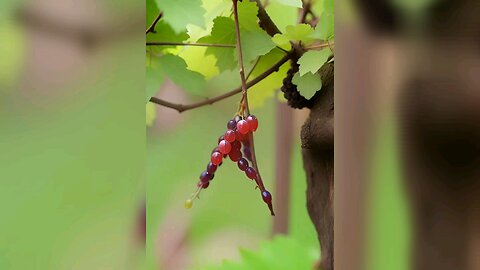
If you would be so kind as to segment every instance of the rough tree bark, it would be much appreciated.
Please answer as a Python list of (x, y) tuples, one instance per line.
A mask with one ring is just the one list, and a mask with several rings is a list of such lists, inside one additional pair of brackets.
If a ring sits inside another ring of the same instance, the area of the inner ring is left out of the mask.
[(322, 89), (315, 94), (310, 100), (307, 100), (296, 91), (296, 87), (290, 84), (291, 74), (292, 76), (298, 66), (293, 62), (289, 75), (284, 82), (284, 88), (282, 88), (289, 103), (293, 108), (301, 108), (305, 107), (310, 108), (310, 115), (303, 125), (301, 133), (302, 151), (304, 166), (307, 178), (307, 208), (311, 219), (317, 232), (318, 238), (321, 248), (321, 259), (316, 268), (324, 270), (333, 270), (334, 218), (333, 208), (334, 192), (334, 96), (334, 63), (329, 63), (325, 65), (320, 69), (319, 73), (322, 79)]

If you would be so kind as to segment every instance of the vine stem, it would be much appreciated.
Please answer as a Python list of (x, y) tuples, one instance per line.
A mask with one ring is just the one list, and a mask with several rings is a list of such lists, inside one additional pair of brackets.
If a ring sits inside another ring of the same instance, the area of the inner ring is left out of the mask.
[(152, 23), (146, 30), (146, 34), (151, 33), (149, 32), (155, 33), (155, 30), (154, 29), (156, 25), (163, 15), (163, 12), (159, 12), (159, 13), (155, 19)]
[(236, 37), (236, 44), (238, 56), (239, 67), (239, 71), (241, 80), (242, 94), (242, 99), (240, 103), (241, 103), (242, 108), (241, 112), (243, 113), (245, 109), (247, 114), (249, 114), (248, 97), (247, 93), (246, 80), (244, 69), (243, 56), (241, 42), (241, 37), (238, 16), (238, 0), (232, 0), (233, 2), (233, 11), (235, 27)]
[[(243, 91), (241, 86), (230, 91), (218, 96), (198, 102), (190, 104), (180, 104), (174, 103), (160, 99), (156, 97), (151, 97), (150, 102), (166, 107), (177, 110), (179, 113), (207, 105), (210, 105), (239, 93)], [(285, 55), (276, 63), (264, 72), (247, 83), (246, 87), (249, 88), (255, 85), (260, 82), (271, 74), (276, 71), (293, 56), (291, 52)]]
[(176, 46), (193, 46), (212, 47), (231, 48), (235, 48), (236, 46), (232, 44), (221, 44), (201, 43), (193, 43), (175, 42), (146, 42), (146, 46), (170, 46), (168, 45)]
[[(239, 70), (242, 86), (242, 98), (240, 102), (241, 104), (241, 112), (244, 117), (250, 114), (249, 110), (246, 79), (244, 71), (244, 67), (242, 51), (240, 30), (238, 16), (238, 9), (237, 5), (239, 0), (233, 0), (233, 12), (235, 25), (236, 37), (237, 50), (238, 54)], [(258, 168), (255, 151), (254, 144), (254, 139), (253, 134), (254, 133), (250, 132), (248, 137), (250, 144), (251, 151), (252, 157), (252, 163), (253, 167), (256, 171), (257, 175), (255, 181), (261, 192), (266, 191)], [(271, 203), (267, 203), (269, 208), (272, 216), (276, 215), (275, 214)]]

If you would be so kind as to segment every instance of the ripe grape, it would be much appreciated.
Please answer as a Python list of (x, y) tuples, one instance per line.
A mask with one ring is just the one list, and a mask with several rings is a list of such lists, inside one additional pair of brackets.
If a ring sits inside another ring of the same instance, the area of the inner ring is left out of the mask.
[(231, 150), (231, 145), (228, 141), (224, 140), (220, 141), (219, 145), (218, 145), (220, 153), (224, 154), (224, 155), (228, 154)]
[(272, 197), (269, 191), (266, 190), (262, 192), (262, 198), (265, 203), (270, 204), (272, 200)]
[(243, 171), (245, 171), (247, 169), (248, 165), (249, 165), (247, 160), (245, 158), (241, 158), (237, 163), (239, 169)]
[(247, 134), (250, 130), (249, 123), (245, 120), (241, 120), (237, 122), (237, 130), (242, 134)]
[(231, 143), (235, 141), (235, 131), (231, 130), (227, 130), (224, 136), (224, 139), (229, 142)]
[(251, 131), (253, 132), (257, 130), (258, 126), (258, 119), (253, 115), (249, 115), (246, 120), (248, 123), (250, 128), (250, 132)]
[(233, 120), (228, 121), (227, 125), (227, 129), (230, 130), (234, 130), (236, 129), (237, 121), (236, 121), (232, 119)]
[(233, 141), (231, 144), (232, 151), (235, 150), (240, 150), (241, 148), (241, 143), (238, 141)]
[(222, 155), (220, 152), (214, 152), (211, 156), (211, 161), (214, 165), (218, 165), (222, 163), (223, 156)]
[(232, 150), (229, 154), (230, 159), (235, 162), (239, 161), (242, 157), (242, 154), (240, 150), (238, 149), (234, 149), (236, 150)]
[(211, 174), (215, 173), (216, 169), (217, 169), (217, 165), (216, 165), (211, 162), (209, 162), (207, 166), (207, 172)]
[(223, 139), (224, 141), (224, 136), (223, 135), (219, 137), (217, 143), (220, 143)]
[(245, 171), (246, 174), (248, 178), (252, 179), (252, 180), (257, 178), (257, 173), (255, 169), (251, 167), (247, 167)]
[(237, 129), (236, 134), (236, 140), (239, 141), (246, 141), (248, 139), (248, 135), (240, 133)]
[(211, 176), (207, 171), (203, 171), (200, 176), (200, 178), (199, 176), (201, 182), (204, 183), (209, 181), (211, 177)]

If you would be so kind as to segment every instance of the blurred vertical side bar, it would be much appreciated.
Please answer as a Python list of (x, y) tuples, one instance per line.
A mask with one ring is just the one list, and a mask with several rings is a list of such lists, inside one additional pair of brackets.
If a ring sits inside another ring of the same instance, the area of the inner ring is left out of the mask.
[(379, 1), (354, 0), (338, 8), (340, 22), (336, 23), (337, 42), (336, 97), (336, 177), (336, 244), (335, 260), (337, 269), (437, 269), (454, 269), (469, 270), (480, 269), (480, 233), (480, 82), (480, 2), (471, 0)]
[(145, 4), (141, 1), (84, 1), (36, 0), (24, 1), (2, 0), (0, 4), (0, 150), (0, 269), (138, 269), (143, 265), (144, 231), (142, 212), (144, 201), (145, 119), (144, 75), (144, 40)]

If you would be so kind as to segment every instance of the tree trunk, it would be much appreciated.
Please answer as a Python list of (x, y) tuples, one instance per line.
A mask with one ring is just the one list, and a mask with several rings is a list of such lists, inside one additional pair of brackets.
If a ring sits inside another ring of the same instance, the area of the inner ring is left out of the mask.
[(307, 178), (307, 208), (311, 219), (317, 232), (321, 248), (321, 259), (318, 269), (327, 270), (333, 270), (334, 226), (333, 199), (334, 201), (334, 131), (334, 77), (333, 73), (334, 67), (333, 63), (324, 66), (320, 71), (323, 86), (321, 90), (316, 93), (312, 100), (313, 101), (309, 117), (304, 124), (301, 132), (302, 150), (304, 166)]

